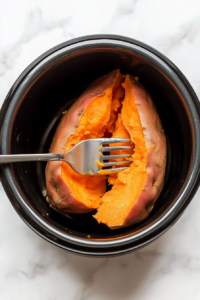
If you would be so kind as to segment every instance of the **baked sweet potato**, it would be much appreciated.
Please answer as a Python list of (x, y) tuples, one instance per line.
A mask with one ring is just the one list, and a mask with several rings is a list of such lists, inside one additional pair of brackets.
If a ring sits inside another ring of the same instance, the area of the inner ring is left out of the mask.
[[(46, 169), (46, 179), (47, 193), (50, 203), (62, 211), (73, 213), (84, 213), (98, 208), (98, 210), (94, 217), (99, 223), (103, 223), (112, 229), (119, 228), (139, 222), (146, 218), (150, 212), (163, 187), (166, 163), (166, 141), (159, 117), (153, 102), (148, 92), (144, 87), (139, 84), (137, 80), (129, 75), (126, 76), (125, 81), (119, 70), (115, 70), (96, 81), (88, 88), (63, 117), (57, 129), (50, 151), (54, 153), (61, 153), (70, 149), (77, 143), (82, 140), (107, 136), (120, 137), (130, 137), (135, 147), (130, 159), (131, 163), (130, 168), (113, 175), (108, 175), (103, 171), (104, 175), (98, 176), (90, 176), (78, 174), (65, 162), (48, 162)], [(106, 177), (108, 180), (109, 184), (113, 185), (111, 190), (106, 193)]]
[(122, 115), (119, 116), (121, 120), (118, 127), (113, 135), (115, 137), (127, 137), (127, 132), (129, 133), (132, 141), (135, 145), (134, 153), (132, 157), (132, 163), (129, 169), (124, 170), (117, 175), (110, 176), (110, 181), (113, 185), (112, 190), (104, 194), (101, 204), (95, 217), (97, 221), (105, 224), (114, 229), (140, 222), (146, 218), (152, 210), (153, 206), (161, 191), (163, 186), (166, 164), (166, 141), (159, 117), (153, 102), (148, 92), (145, 88), (140, 85), (133, 77), (127, 75), (124, 83), (122, 84), (125, 90), (125, 97), (122, 109)]
[[(115, 103), (121, 103), (124, 91), (121, 86), (123, 78), (119, 70), (116, 70), (100, 78), (90, 85), (87, 89), (64, 115), (57, 129), (50, 149), (50, 153), (62, 153), (69, 150), (77, 143), (83, 140), (94, 138), (99, 138), (103, 137), (105, 131), (109, 132), (109, 128), (114, 126), (117, 117), (116, 108), (118, 105), (113, 105), (111, 100), (115, 99)], [(46, 170), (46, 183), (48, 200), (58, 209), (71, 213), (85, 213), (95, 209), (99, 206), (102, 197), (106, 190), (106, 176), (90, 176), (78, 174), (65, 162), (53, 161), (47, 163)], [(111, 119), (111, 110), (113, 111)]]

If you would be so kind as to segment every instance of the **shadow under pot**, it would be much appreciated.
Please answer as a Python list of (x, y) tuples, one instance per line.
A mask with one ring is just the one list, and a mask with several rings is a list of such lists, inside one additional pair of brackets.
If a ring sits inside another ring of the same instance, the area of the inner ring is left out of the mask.
[(163, 189), (151, 213), (144, 221), (126, 228), (111, 230), (104, 224), (98, 224), (92, 216), (94, 212), (83, 214), (61, 214), (50, 207), (45, 199), (45, 162), (29, 162), (1, 165), (1, 181), (9, 199), (20, 217), (36, 232), (45, 239), (58, 246), (71, 252), (91, 256), (113, 256), (136, 250), (150, 243), (170, 228), (181, 215), (193, 197), (199, 186), (200, 146), (200, 125), (199, 121), (200, 107), (198, 99), (188, 81), (175, 65), (164, 56), (152, 48), (140, 42), (122, 36), (106, 35), (95, 35), (80, 38), (69, 41), (52, 48), (37, 59), (22, 73), (10, 90), (3, 104), (0, 115), (1, 134), (0, 139), (0, 150), (2, 154), (48, 153), (51, 142), (64, 110), (68, 109), (92, 81), (115, 69), (120, 69), (123, 74), (129, 74), (139, 77), (141, 84), (145, 86), (151, 94), (162, 122), (167, 141), (167, 165)]

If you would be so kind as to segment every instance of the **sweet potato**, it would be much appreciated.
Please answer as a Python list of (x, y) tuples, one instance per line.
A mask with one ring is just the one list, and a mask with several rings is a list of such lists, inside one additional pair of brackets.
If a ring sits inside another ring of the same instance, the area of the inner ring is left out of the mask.
[[(115, 102), (119, 102), (118, 98), (123, 97), (123, 90), (121, 84), (123, 77), (118, 69), (95, 81), (79, 98), (69, 110), (62, 118), (60, 123), (57, 129), (50, 149), (50, 153), (62, 153), (69, 150), (77, 143), (82, 140), (94, 138), (100, 138), (104, 136), (104, 132), (114, 125), (117, 115), (110, 120), (110, 115), (113, 96), (116, 93)], [(99, 206), (102, 197), (106, 189), (106, 176), (90, 176), (78, 174), (65, 162), (53, 161), (55, 162), (48, 162), (46, 168), (46, 183), (48, 200), (58, 209), (71, 213), (85, 213), (95, 209)]]
[(123, 86), (125, 90), (125, 98), (123, 103), (121, 129), (117, 128), (114, 136), (126, 137), (128, 131), (132, 141), (135, 145), (134, 153), (132, 157), (133, 162), (130, 168), (120, 172), (116, 178), (111, 177), (111, 181), (113, 185), (112, 190), (108, 192), (103, 196), (102, 201), (97, 213), (94, 217), (100, 222), (104, 223), (112, 229), (120, 228), (126, 226), (142, 221), (149, 215), (163, 187), (166, 163), (166, 141), (159, 117), (153, 102), (148, 92), (131, 76), (127, 75)]
[[(130, 152), (125, 151), (119, 153), (132, 153), (130, 160), (131, 164), (129, 168), (116, 174), (109, 174), (106, 177), (106, 172), (102, 170), (102, 176), (90, 176), (78, 174), (65, 162), (48, 162), (46, 169), (46, 182), (48, 198), (52, 205), (63, 211), (71, 213), (84, 213), (98, 208), (98, 210), (94, 217), (99, 223), (103, 223), (112, 229), (124, 227), (141, 221), (147, 217), (152, 209), (163, 187), (166, 163), (166, 141), (160, 120), (153, 102), (148, 92), (144, 87), (140, 85), (136, 79), (129, 75), (126, 75), (125, 81), (119, 70), (115, 70), (96, 81), (88, 88), (63, 117), (58, 127), (53, 141), (51, 147), (50, 152), (61, 153), (70, 149), (77, 143), (82, 140), (107, 136), (120, 137), (130, 137), (134, 147), (134, 151)], [(107, 177), (109, 184), (113, 185), (110, 191), (106, 193), (106, 181)]]

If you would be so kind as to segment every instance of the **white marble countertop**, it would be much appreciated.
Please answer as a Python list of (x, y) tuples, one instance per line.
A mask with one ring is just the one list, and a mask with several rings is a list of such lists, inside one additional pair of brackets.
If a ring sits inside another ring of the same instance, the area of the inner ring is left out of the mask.
[[(169, 231), (156, 241), (147, 247), (137, 252), (115, 258), (99, 259), (81, 257), (69, 254), (59, 249), (45, 241), (28, 228), (15, 212), (1, 186), (0, 191), (0, 300), (7, 300), (60, 300), (64, 299), (81, 300), (131, 299), (144, 300), (167, 299), (186, 300), (200, 300), (200, 192), (197, 193), (192, 202), (179, 220)], [(25, 0), (0, 0), (0, 98), (1, 104), (13, 83), (26, 66), (42, 53), (57, 44), (78, 36), (100, 33), (120, 34), (140, 40), (154, 47), (166, 55), (177, 65), (190, 81), (199, 98), (200, 96), (200, 0), (170, 0), (166, 1), (154, 0), (58, 0), (54, 1), (40, 0), (29, 1)]]

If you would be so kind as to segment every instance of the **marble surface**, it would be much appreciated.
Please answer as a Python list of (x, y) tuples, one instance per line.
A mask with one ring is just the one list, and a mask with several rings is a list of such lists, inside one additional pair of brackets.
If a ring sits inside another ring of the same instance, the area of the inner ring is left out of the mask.
[[(156, 241), (140, 251), (116, 258), (99, 259), (80, 257), (66, 253), (45, 241), (38, 236), (27, 227), (14, 211), (1, 186), (0, 191), (0, 300), (13, 299), (18, 300), (55, 300), (59, 299), (86, 300), (124, 299), (151, 300), (157, 299), (200, 300), (200, 191), (198, 191), (192, 202), (179, 220), (169, 231)], [(0, 101), (2, 102), (13, 83), (24, 68), (43, 52), (57, 44), (78, 36), (100, 33), (120, 34), (140, 40), (152, 46), (167, 55), (182, 71), (190, 81), (200, 98), (200, 0), (170, 0), (166, 1), (154, 0), (76, 0), (54, 1), (36, 0), (32, 1), (22, 0), (0, 0)]]

